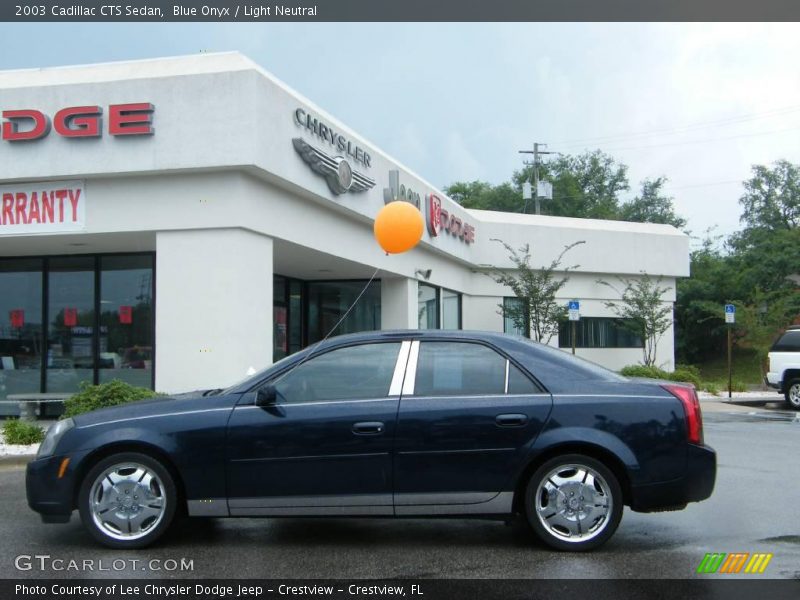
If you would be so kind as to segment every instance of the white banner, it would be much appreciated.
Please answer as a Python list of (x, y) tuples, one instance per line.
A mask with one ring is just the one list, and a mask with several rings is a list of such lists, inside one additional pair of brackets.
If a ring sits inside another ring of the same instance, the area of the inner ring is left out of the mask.
[(0, 186), (0, 236), (5, 235), (39, 233), (55, 233), (81, 231), (85, 229), (85, 209), (86, 199), (83, 181), (50, 182), (28, 183)]

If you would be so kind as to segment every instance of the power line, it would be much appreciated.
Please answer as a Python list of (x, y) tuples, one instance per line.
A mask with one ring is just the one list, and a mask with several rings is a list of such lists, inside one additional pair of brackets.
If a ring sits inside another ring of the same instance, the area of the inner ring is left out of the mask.
[(721, 119), (685, 125), (637, 132), (632, 132), (610, 135), (575, 139), (558, 142), (562, 147), (569, 147), (592, 143), (618, 141), (628, 139), (661, 135), (673, 135), (710, 127), (729, 125), (734, 125), (755, 120), (789, 114), (800, 111), (800, 105), (795, 105), (758, 113), (754, 113)]

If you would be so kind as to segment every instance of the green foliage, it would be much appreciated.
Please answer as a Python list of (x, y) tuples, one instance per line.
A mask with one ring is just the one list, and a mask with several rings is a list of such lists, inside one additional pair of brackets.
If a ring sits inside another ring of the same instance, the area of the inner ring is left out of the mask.
[(514, 271), (495, 270), (487, 274), (499, 284), (509, 287), (521, 301), (518, 306), (510, 306), (498, 305), (504, 317), (512, 319), (516, 327), (525, 332), (530, 332), (534, 340), (546, 343), (558, 332), (559, 321), (566, 317), (566, 306), (556, 301), (556, 296), (560, 290), (568, 281), (568, 277), (556, 278), (555, 272), (568, 272), (578, 266), (562, 267), (561, 262), (565, 254), (574, 247), (585, 242), (581, 241), (565, 246), (561, 253), (547, 266), (535, 269), (531, 264), (532, 259), (530, 245), (526, 244), (519, 249), (515, 249), (501, 240), (493, 240), (501, 243), (509, 253), (509, 257), (515, 267)]
[(664, 177), (659, 177), (653, 180), (645, 179), (642, 183), (642, 189), (640, 194), (632, 200), (622, 205), (619, 212), (619, 219), (626, 221), (668, 224), (682, 230), (686, 225), (686, 220), (680, 217), (675, 213), (672, 198), (663, 194), (663, 186), (668, 180)]
[(657, 379), (679, 382), (690, 383), (698, 389), (702, 388), (702, 384), (695, 368), (678, 368), (672, 372), (665, 371), (657, 367), (638, 364), (636, 365), (629, 365), (620, 370), (620, 374), (627, 377), (639, 377)]
[(62, 418), (70, 417), (102, 408), (113, 406), (155, 397), (157, 394), (151, 390), (139, 387), (135, 387), (119, 380), (114, 380), (107, 383), (96, 385), (92, 385), (85, 382), (81, 384), (81, 391), (65, 401), (65, 411)]
[(731, 385), (731, 392), (746, 392), (748, 388), (746, 384), (741, 381), (737, 380), (732, 380)]
[(778, 160), (772, 168), (762, 165), (752, 166), (753, 176), (744, 183), (745, 193), (740, 200), (743, 210), (741, 220), (748, 229), (788, 230), (797, 229), (800, 224), (800, 166), (794, 165), (786, 160)]
[(637, 280), (618, 278), (622, 285), (622, 290), (603, 280), (598, 280), (598, 283), (609, 287), (617, 292), (621, 297), (621, 301), (610, 301), (605, 303), (622, 321), (622, 326), (628, 329), (643, 341), (643, 363), (648, 366), (654, 366), (656, 359), (657, 343), (662, 334), (672, 325), (672, 305), (664, 302), (663, 297), (671, 288), (660, 287), (661, 277), (653, 278), (644, 272)]
[(7, 444), (26, 445), (40, 443), (44, 438), (44, 432), (37, 424), (14, 419), (6, 421), (3, 425), (3, 433)]
[(709, 382), (703, 384), (702, 390), (715, 396), (717, 396), (720, 394), (720, 391), (716, 384)]

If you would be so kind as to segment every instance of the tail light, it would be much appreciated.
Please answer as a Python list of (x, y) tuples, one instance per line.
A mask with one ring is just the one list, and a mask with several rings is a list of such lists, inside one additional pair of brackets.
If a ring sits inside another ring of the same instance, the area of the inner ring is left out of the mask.
[(701, 410), (698, 397), (693, 386), (669, 384), (665, 384), (661, 386), (681, 401), (685, 412), (688, 438), (689, 443), (699, 444), (703, 444), (703, 431)]

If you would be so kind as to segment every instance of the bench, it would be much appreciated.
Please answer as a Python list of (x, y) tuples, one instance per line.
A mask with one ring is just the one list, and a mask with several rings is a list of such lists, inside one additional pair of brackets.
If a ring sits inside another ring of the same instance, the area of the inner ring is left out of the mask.
[(11, 404), (18, 404), (20, 412), (20, 420), (27, 421), (34, 421), (41, 412), (41, 405), (45, 403), (62, 402), (74, 394), (68, 393), (25, 393), (23, 394), (12, 394), (8, 395), (7, 400), (0, 402)]

